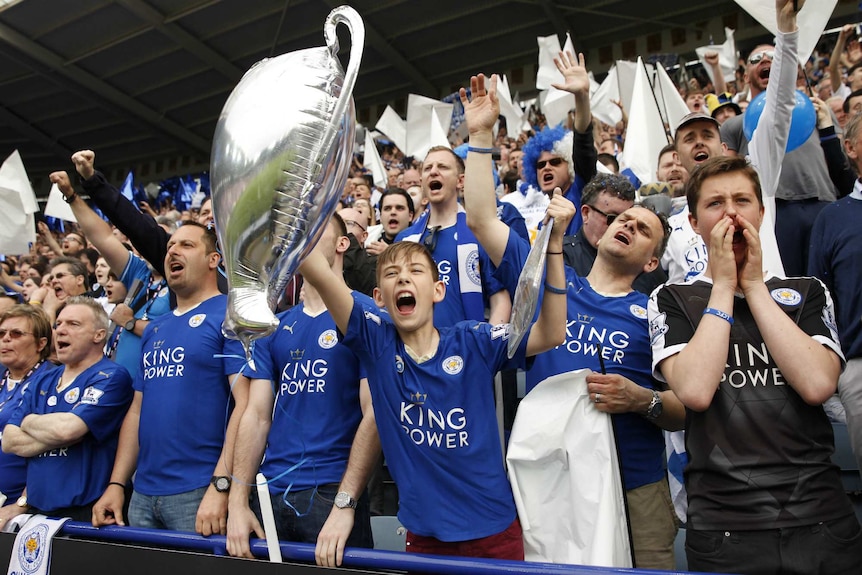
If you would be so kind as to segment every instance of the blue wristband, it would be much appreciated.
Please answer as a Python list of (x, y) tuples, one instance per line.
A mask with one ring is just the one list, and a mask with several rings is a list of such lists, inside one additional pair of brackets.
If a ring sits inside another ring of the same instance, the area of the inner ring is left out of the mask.
[(483, 154), (491, 154), (494, 152), (494, 148), (481, 148), (470, 146), (468, 146), (468, 152), (471, 152)]
[(555, 294), (563, 295), (567, 294), (567, 289), (563, 288), (558, 288), (553, 286), (546, 281), (544, 285), (546, 291)]
[(731, 325), (733, 325), (734, 321), (733, 317), (729, 314), (723, 311), (713, 308), (708, 307), (703, 311), (703, 315), (713, 315), (720, 318), (725, 320)]

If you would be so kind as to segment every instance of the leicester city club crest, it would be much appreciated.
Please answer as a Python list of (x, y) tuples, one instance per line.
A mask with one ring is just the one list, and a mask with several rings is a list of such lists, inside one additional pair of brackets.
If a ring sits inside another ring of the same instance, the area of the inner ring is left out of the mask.
[(798, 291), (788, 288), (779, 288), (771, 291), (771, 295), (775, 301), (782, 305), (791, 306), (795, 306), (802, 302), (802, 296)]
[(461, 372), (463, 368), (463, 360), (460, 356), (454, 355), (456, 356), (451, 356), (443, 360), (442, 366), (444, 371), (445, 372), (450, 375), (455, 375)]
[(318, 342), (319, 346), (324, 349), (330, 349), (337, 344), (338, 340), (335, 330), (329, 329), (322, 333), (319, 337)]
[(48, 526), (41, 522), (25, 533), (18, 539), (19, 545), (17, 552), (19, 563), (21, 568), (24, 573), (29, 574), (35, 573), (41, 566), (45, 560), (47, 552), (46, 541), (47, 543)]

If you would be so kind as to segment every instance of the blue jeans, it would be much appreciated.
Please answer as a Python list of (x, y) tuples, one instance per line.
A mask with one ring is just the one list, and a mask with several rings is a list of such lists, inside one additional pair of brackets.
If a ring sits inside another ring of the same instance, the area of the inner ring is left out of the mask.
[(195, 532), (195, 523), (197, 511), (208, 486), (205, 486), (191, 491), (174, 495), (160, 496), (146, 496), (134, 490), (129, 507), (129, 524), (136, 527), (163, 529), (179, 531)]
[[(332, 509), (335, 496), (338, 490), (338, 483), (319, 485), (315, 494), (313, 489), (288, 493), (287, 499), (296, 511), (285, 503), (283, 492), (270, 494), (277, 532), (280, 540), (315, 544), (319, 533)], [(373, 540), (370, 523), (369, 498), (364, 492), (359, 499), (355, 513), (353, 529), (346, 543), (346, 547), (356, 547), (373, 548)], [(261, 518), (259, 502), (255, 493), (251, 503), (252, 508), (257, 518)], [(297, 517), (297, 512), (302, 515)]]

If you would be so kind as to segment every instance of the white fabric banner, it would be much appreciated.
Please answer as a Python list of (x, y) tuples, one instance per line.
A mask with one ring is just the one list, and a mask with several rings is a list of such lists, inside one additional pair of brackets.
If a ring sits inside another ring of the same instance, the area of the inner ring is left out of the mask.
[(597, 90), (591, 94), (591, 110), (593, 115), (605, 123), (614, 126), (622, 120), (622, 114), (618, 106), (613, 103), (612, 100), (620, 101), (619, 85), (615, 65), (609, 70), (608, 74)]
[(717, 52), (719, 56), (719, 63), (724, 79), (729, 82), (735, 80), (735, 71), (737, 63), (737, 59), (734, 35), (735, 30), (725, 27), (726, 41), (721, 45), (712, 45), (696, 48), (696, 53), (706, 72), (712, 82), (715, 83), (712, 67), (706, 62), (705, 58), (706, 52)]
[(47, 575), (49, 571), (51, 543), (56, 533), (69, 518), (55, 519), (49, 519), (43, 515), (34, 515), (17, 534), (11, 555), (7, 575)]
[(371, 172), (373, 176), (374, 185), (384, 189), (388, 187), (388, 174), (377, 150), (371, 130), (366, 129), (364, 144), (364, 164)]
[(668, 142), (664, 127), (647, 74), (647, 69), (643, 66), (642, 59), (638, 58), (632, 98), (632, 106), (629, 112), (629, 120), (627, 130), (627, 143), (622, 156), (625, 164), (638, 178), (643, 183), (647, 183), (655, 180), (659, 152)]
[(403, 152), (406, 150), (406, 144), (407, 136), (406, 121), (401, 118), (393, 108), (387, 106), (374, 128), (386, 136)]
[(610, 416), (596, 409), (590, 400), (585, 379), (590, 370), (579, 370), (548, 378), (528, 393), (520, 403), (510, 438), (507, 456), (508, 471), (523, 532), (526, 560), (610, 567), (632, 567), (623, 489)]
[(69, 204), (65, 201), (62, 193), (57, 184), (53, 184), (50, 190), (48, 200), (44, 212), (45, 216), (53, 217), (72, 222), (77, 222), (76, 218)]
[[(804, 65), (813, 52), (836, 6), (838, 0), (807, 0), (797, 16), (797, 23), (799, 30), (799, 42), (797, 58), (800, 64)], [(778, 33), (776, 13), (774, 0), (735, 0), (737, 4), (774, 35)]]

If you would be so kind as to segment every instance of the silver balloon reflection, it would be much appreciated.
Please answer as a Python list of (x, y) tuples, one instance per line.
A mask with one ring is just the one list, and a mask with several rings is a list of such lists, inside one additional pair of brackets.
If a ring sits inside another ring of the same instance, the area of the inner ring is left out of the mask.
[(534, 320), (545, 267), (546, 252), (554, 220), (550, 219), (539, 232), (531, 248), (519, 277), (512, 305), (513, 310), (507, 352), (510, 359), (514, 356), (521, 341)]
[[(211, 183), (216, 228), (223, 252), (229, 288), (227, 309), (223, 330), (227, 336), (242, 341), (248, 356), (251, 340), (271, 334), (279, 323), (272, 310), (303, 258), (315, 245), (336, 207), (347, 177), (352, 156), (355, 130), (355, 113), (351, 96), (364, 46), (365, 29), (359, 13), (346, 5), (333, 10), (326, 19), (324, 30), (327, 46), (294, 52), (258, 62), (244, 75), (224, 106), (216, 128), (212, 150)], [(351, 50), (346, 74), (339, 63), (336, 25), (345, 23), (351, 35)]]

